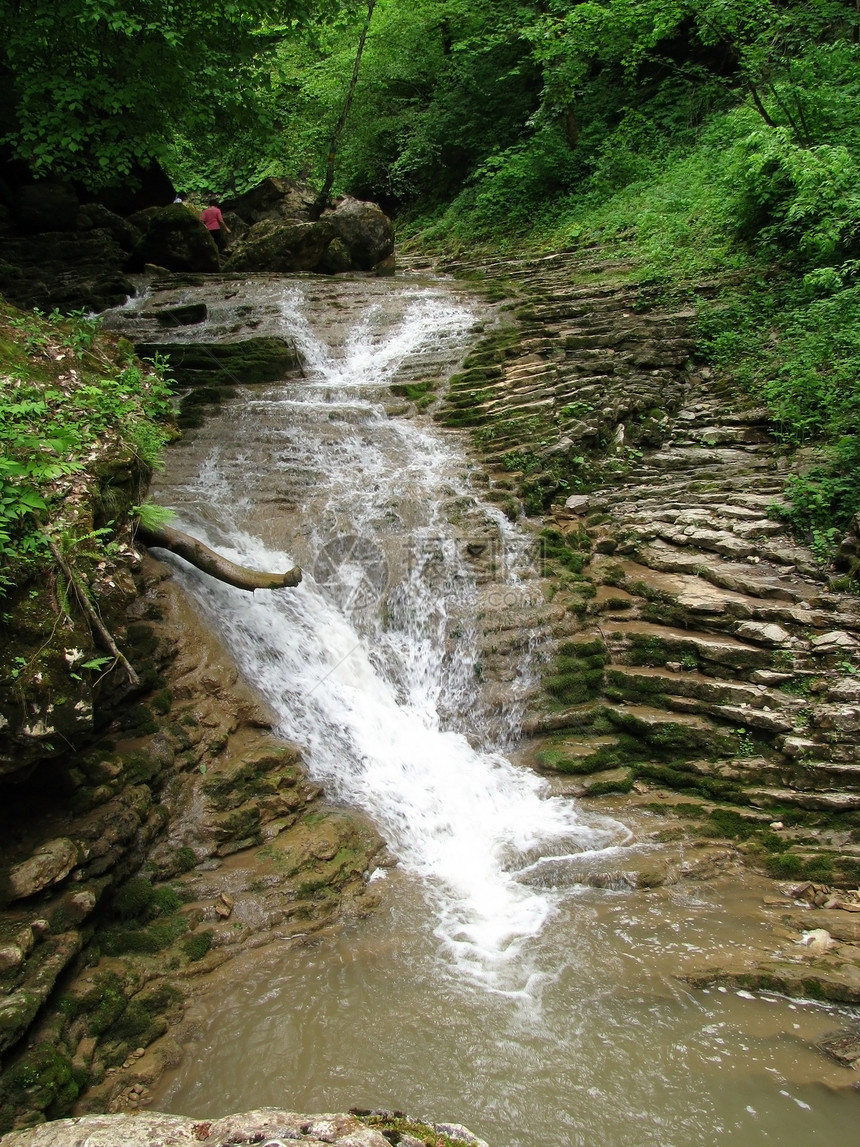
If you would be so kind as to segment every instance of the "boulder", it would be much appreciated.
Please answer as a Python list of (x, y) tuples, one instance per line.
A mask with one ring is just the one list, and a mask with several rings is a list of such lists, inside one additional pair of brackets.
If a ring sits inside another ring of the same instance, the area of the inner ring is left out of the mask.
[(321, 265), (326, 252), (336, 232), (328, 220), (313, 223), (280, 223), (268, 218), (252, 226), (248, 233), (231, 250), (225, 269), (229, 271), (266, 271), (286, 273), (318, 270)]
[(160, 208), (151, 208), (133, 215), (130, 221), (144, 233), (132, 252), (130, 266), (140, 269), (149, 262), (173, 271), (212, 272), (219, 270), (219, 255), (214, 241), (202, 222), (184, 206), (178, 204)]
[(13, 901), (27, 898), (55, 884), (66, 877), (75, 865), (78, 857), (77, 849), (73, 842), (67, 838), (58, 838), (44, 843), (25, 861), (15, 866), (9, 871), (6, 882), (6, 892), (8, 900)]
[(234, 213), (248, 224), (252, 225), (267, 219), (283, 222), (308, 222), (310, 208), (313, 202), (313, 197), (300, 187), (288, 180), (274, 177), (270, 177), (245, 194), (222, 202), (222, 209), (226, 217), (227, 212)]
[(392, 254), (394, 249), (394, 231), (392, 223), (376, 204), (349, 198), (345, 198), (334, 211), (325, 213), (320, 221), (332, 223), (335, 235), (349, 248), (353, 269), (369, 271)]
[(331, 274), (343, 273), (348, 271), (353, 267), (349, 249), (342, 240), (335, 238), (330, 243), (323, 257), (322, 269)]
[(23, 310), (31, 308), (98, 311), (121, 303), (136, 290), (123, 271), (127, 255), (109, 231), (99, 228), (83, 232), (46, 232), (30, 236), (11, 237), (4, 240), (0, 269), (0, 294)]
[(135, 226), (99, 203), (87, 203), (79, 207), (75, 216), (74, 224), (77, 231), (87, 232), (96, 229), (106, 232), (123, 250), (130, 253), (141, 239), (141, 233)]
[(588, 512), (590, 504), (590, 499), (588, 495), (584, 494), (573, 494), (568, 497), (564, 504), (565, 509), (576, 515), (581, 515)]

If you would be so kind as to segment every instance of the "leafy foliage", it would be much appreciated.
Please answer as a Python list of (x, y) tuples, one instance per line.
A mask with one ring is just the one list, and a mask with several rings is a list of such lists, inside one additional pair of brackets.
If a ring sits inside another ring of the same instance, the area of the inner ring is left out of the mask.
[[(49, 316), (37, 311), (27, 316), (6, 308), (0, 312), (0, 330), (5, 327), (0, 366), (0, 554), (9, 564), (39, 557), (49, 543), (46, 528), (68, 491), (64, 480), (84, 470), (97, 445), (113, 440), (117, 451), (135, 454), (143, 470), (154, 465), (168, 436), (165, 426), (170, 418), (169, 389), (157, 364), (147, 370), (133, 356), (129, 345), (117, 358), (94, 345), (98, 322), (82, 314), (65, 317), (56, 312)], [(91, 535), (99, 546), (105, 542), (100, 530)], [(55, 531), (50, 537), (63, 540)]]
[(115, 0), (7, 0), (0, 4), (0, 80), (11, 97), (0, 112), (0, 143), (10, 144), (15, 155), (27, 161), (36, 175), (50, 174), (78, 178), (93, 188), (117, 183), (137, 166), (167, 156), (173, 132), (220, 143), (241, 131), (251, 148), (269, 123), (267, 59), (275, 45), (313, 17), (335, 9), (337, 0), (229, 0), (215, 5), (207, 0), (185, 0), (180, 6), (167, 0), (140, 0), (132, 5)]

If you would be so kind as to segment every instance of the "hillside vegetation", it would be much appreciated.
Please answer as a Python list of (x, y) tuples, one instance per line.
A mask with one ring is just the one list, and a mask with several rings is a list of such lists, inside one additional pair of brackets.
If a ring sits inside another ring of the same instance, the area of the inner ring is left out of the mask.
[[(860, 71), (859, 14), (854, 0), (700, 0), (593, 0), (583, 3), (421, 3), (405, 6), (382, 0), (375, 8), (350, 124), (339, 158), (340, 189), (378, 199), (399, 215), (401, 240), (425, 248), (577, 249), (599, 245), (632, 261), (640, 280), (691, 294), (700, 307), (698, 353), (733, 382), (769, 404), (775, 432), (790, 451), (805, 447), (801, 476), (792, 479), (792, 524), (825, 555), (860, 505), (860, 447), (857, 440), (860, 294), (860, 130), (855, 112)], [(355, 30), (329, 30), (325, 39), (282, 57), (279, 80), (297, 101), (289, 153), (296, 164), (312, 164), (325, 132), (311, 127), (335, 115), (354, 51)], [(706, 280), (710, 302), (698, 297), (695, 287)]]
[[(145, 0), (132, 13), (118, 0), (30, 0), (0, 7), (0, 71), (13, 94), (0, 117), (0, 145), (37, 175), (75, 179), (93, 190), (128, 178), (155, 158), (186, 191), (242, 192), (268, 174), (322, 181), (330, 158), (336, 171), (333, 191), (377, 200), (398, 220), (400, 244), (447, 251), (601, 248), (625, 258), (642, 281), (691, 296), (700, 309), (697, 354), (769, 405), (775, 431), (788, 451), (805, 450), (792, 490), (792, 525), (824, 555), (849, 524), (860, 496), (860, 447), (857, 440), (860, 234), (860, 123), (855, 112), (860, 76), (860, 11), (856, 0), (416, 0), (281, 0), (276, 4), (217, 5), (201, 0), (180, 8)], [(331, 145), (351, 91), (355, 95), (334, 155)]]

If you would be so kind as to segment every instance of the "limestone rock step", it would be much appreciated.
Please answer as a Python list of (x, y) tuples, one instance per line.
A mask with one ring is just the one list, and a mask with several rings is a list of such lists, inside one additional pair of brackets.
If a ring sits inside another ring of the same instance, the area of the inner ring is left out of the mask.
[[(831, 630), (834, 623), (833, 615), (823, 610), (811, 608), (808, 602), (779, 604), (772, 600), (720, 585), (709, 579), (707, 562), (697, 565), (694, 573), (665, 572), (629, 558), (606, 557), (598, 555), (591, 561), (590, 570), (597, 581), (609, 578), (631, 594), (653, 602), (666, 601), (690, 614), (695, 624), (720, 630), (736, 630), (738, 636), (753, 643), (776, 647), (790, 644), (793, 631), (800, 627), (805, 634), (811, 629)], [(732, 580), (749, 588), (750, 582), (736, 575)]]
[(849, 788), (860, 793), (860, 765), (857, 761), (850, 763), (837, 763), (825, 760), (805, 760), (796, 764), (791, 777), (792, 786), (800, 790), (844, 790)]
[(797, 807), (813, 811), (842, 812), (860, 809), (860, 792), (852, 791), (807, 792), (790, 789), (762, 788), (748, 791), (753, 802), (763, 807), (778, 807), (782, 806)]
[(666, 665), (667, 661), (684, 661), (685, 657), (692, 656), (698, 661), (726, 668), (739, 676), (748, 675), (750, 671), (771, 666), (774, 652), (722, 635), (688, 631), (642, 621), (607, 621), (606, 630), (607, 645), (613, 650), (613, 659), (630, 664)]
[(722, 560), (712, 554), (687, 553), (660, 540), (656, 540), (639, 549), (638, 558), (640, 563), (658, 571), (694, 574), (723, 588), (740, 592), (753, 597), (769, 598), (797, 603), (805, 602), (811, 606), (826, 607), (828, 599), (820, 587), (810, 583), (804, 578), (769, 563), (755, 563), (750, 565)]
[(670, 697), (675, 701), (690, 699), (742, 711), (771, 709), (791, 713), (805, 705), (804, 699), (778, 693), (760, 685), (706, 676), (698, 672), (687, 672), (660, 667), (625, 665), (609, 665), (606, 670), (607, 684), (621, 691), (629, 698), (652, 698), (656, 696)]

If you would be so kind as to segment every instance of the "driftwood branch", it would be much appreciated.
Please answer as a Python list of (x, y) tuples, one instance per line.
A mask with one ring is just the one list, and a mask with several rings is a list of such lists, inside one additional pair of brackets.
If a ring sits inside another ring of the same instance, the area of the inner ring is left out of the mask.
[(136, 537), (145, 544), (166, 549), (178, 555), (202, 571), (217, 579), (244, 590), (271, 589), (297, 586), (303, 577), (298, 566), (284, 573), (271, 573), (249, 569), (231, 562), (188, 534), (167, 526), (151, 528), (140, 524), (137, 529)]

